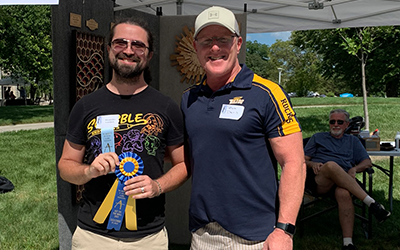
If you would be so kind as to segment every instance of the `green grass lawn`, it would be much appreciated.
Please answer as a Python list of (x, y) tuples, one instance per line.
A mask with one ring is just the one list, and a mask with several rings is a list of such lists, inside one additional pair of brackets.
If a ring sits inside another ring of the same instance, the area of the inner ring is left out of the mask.
[(47, 122), (51, 122), (54, 120), (53, 111), (53, 106), (51, 105), (44, 106), (32, 105), (26, 106), (0, 106), (0, 126), (8, 125), (23, 124), (28, 123)]
[(12, 181), (15, 187), (14, 191), (0, 195), (0, 249), (58, 249), (57, 197), (54, 141), (53, 128), (30, 131), (8, 132), (0, 133), (0, 175), (5, 177)]
[[(10, 132), (0, 133), (0, 175), (5, 176), (13, 182), (16, 187), (14, 191), (0, 195), (0, 249), (48, 249), (53, 250), (58, 248), (57, 201), (55, 157), (54, 142), (54, 130), (50, 128), (42, 130)], [(294, 98), (293, 103), (304, 132), (305, 137), (320, 131), (328, 131), (328, 112), (334, 108), (344, 108), (349, 111), (352, 116), (363, 115), (362, 102), (361, 98)], [(353, 240), (359, 249), (370, 250), (376, 249), (387, 250), (400, 249), (400, 173), (399, 169), (400, 157), (395, 159), (394, 192), (394, 210), (392, 216), (382, 224), (374, 223), (373, 238), (369, 240), (365, 239), (361, 228), (360, 221), (356, 220)], [(294, 249), (305, 250), (318, 250), (341, 249), (341, 233), (336, 210), (324, 215), (306, 222), (304, 236), (296, 235), (294, 239)], [(394, 98), (372, 98), (369, 105), (371, 128), (380, 128), (382, 139), (387, 140), (393, 140), (396, 131), (400, 131), (399, 113), (400, 107), (400, 99)], [(19, 107), (0, 107), (0, 124), (26, 123), (43, 121), (52, 121), (52, 106), (21, 106)], [(388, 208), (388, 178), (381, 171), (376, 170), (374, 176), (374, 198)], [(385, 167), (389, 165), (388, 158), (377, 158), (373, 161)], [(190, 246), (172, 245), (170, 249), (175, 250), (187, 250)], [(313, 108), (304, 108), (310, 104)], [(40, 118), (41, 114), (48, 118)], [(324, 105), (334, 105), (328, 107)]]
[[(328, 97), (326, 98), (293, 98), (292, 101), (294, 108), (303, 130), (303, 136), (308, 137), (316, 132), (327, 131), (329, 128), (328, 119), (329, 121), (329, 112), (333, 109), (339, 108), (347, 110), (350, 114), (351, 117), (358, 116), (364, 117), (364, 112), (362, 99), (361, 97), (353, 98), (346, 98)], [(370, 132), (379, 128), (381, 140), (387, 141), (389, 140), (393, 141), (397, 131), (400, 131), (400, 98), (368, 98), (368, 106), (370, 126)]]

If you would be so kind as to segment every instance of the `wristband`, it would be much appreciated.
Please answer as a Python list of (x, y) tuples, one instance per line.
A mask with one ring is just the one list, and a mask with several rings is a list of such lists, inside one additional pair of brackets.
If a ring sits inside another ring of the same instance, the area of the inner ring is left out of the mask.
[(160, 183), (156, 180), (154, 180), (156, 183), (159, 189), (158, 195), (156, 196), (160, 196), (162, 192), (162, 189)]
[(282, 229), (284, 232), (292, 236), (295, 234), (295, 226), (293, 224), (287, 223), (283, 223), (277, 222), (276, 228)]

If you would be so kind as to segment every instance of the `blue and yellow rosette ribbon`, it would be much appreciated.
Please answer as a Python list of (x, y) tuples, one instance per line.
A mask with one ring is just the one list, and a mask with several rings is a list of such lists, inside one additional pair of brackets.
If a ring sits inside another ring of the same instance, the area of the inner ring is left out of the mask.
[(120, 164), (116, 168), (115, 173), (117, 178), (97, 212), (93, 220), (102, 225), (110, 213), (110, 215), (107, 227), (108, 230), (114, 229), (118, 232), (120, 230), (123, 218), (125, 214), (125, 222), (127, 230), (137, 230), (136, 202), (137, 201), (130, 196), (125, 195), (123, 188), (126, 181), (143, 173), (144, 165), (142, 159), (136, 153), (126, 152), (119, 155)]

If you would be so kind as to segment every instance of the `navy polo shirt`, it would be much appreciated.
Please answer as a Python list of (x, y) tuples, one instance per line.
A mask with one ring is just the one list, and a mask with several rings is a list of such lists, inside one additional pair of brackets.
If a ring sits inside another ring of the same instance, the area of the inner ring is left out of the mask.
[(200, 84), (193, 86), (184, 92), (181, 105), (185, 121), (192, 171), (192, 189), (189, 213), (189, 226), (192, 232), (215, 220), (224, 228), (232, 233), (248, 240), (265, 240), (274, 227), (276, 220), (275, 209), (277, 190), (277, 182), (274, 169), (267, 148), (266, 139), (302, 131), (300, 127), (288, 97), (279, 85), (258, 76), (243, 64), (242, 69), (234, 80), (215, 92), (208, 87), (205, 78)]
[(355, 136), (347, 134), (345, 134), (340, 138), (336, 138), (331, 135), (330, 132), (321, 132), (313, 135), (308, 142), (304, 149), (305, 155), (311, 157), (311, 161), (325, 163), (329, 161), (334, 161), (340, 166), (347, 172), (353, 167), (366, 159), (369, 159), (369, 155), (359, 139)]

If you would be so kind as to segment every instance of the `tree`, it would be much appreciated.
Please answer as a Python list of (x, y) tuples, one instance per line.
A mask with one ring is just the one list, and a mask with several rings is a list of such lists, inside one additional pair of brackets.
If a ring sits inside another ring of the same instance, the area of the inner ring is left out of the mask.
[(0, 6), (0, 67), (6, 73), (10, 74), (12, 78), (22, 78), (30, 84), (30, 91), (31, 99), (35, 99), (35, 93), (38, 86), (39, 82), (43, 82), (52, 83), (52, 52), (51, 29), (51, 15), (50, 6), (28, 5), (12, 5), (10, 6)]
[[(360, 62), (358, 58), (349, 54), (345, 47), (341, 46), (344, 41), (339, 32), (345, 32), (345, 35), (351, 37), (356, 36), (356, 28), (342, 30), (344, 29), (298, 31), (292, 32), (292, 42), (303, 50), (310, 49), (316, 52), (322, 59), (320, 68), (324, 78), (334, 80), (334, 88), (342, 92), (349, 92), (362, 95), (362, 85), (359, 83), (362, 78), (362, 73), (360, 69)], [(400, 51), (396, 49), (400, 46), (400, 27), (386, 26), (384, 27), (373, 27), (373, 36), (375, 49), (370, 51), (366, 64), (365, 70), (367, 73), (369, 81), (366, 87), (368, 95), (397, 97), (399, 93), (400, 68), (398, 66), (400, 63)]]
[(295, 52), (289, 41), (283, 41), (279, 39), (273, 44), (272, 44), (269, 50), (270, 59), (269, 62), (271, 73), (271, 80), (278, 83), (279, 81), (279, 68), (281, 68), (281, 84), (286, 90), (290, 79), (293, 74), (293, 63), (296, 57)]
[(397, 48), (400, 46), (400, 27), (387, 26), (385, 27), (380, 27), (376, 30), (377, 34), (375, 39), (376, 43), (380, 45), (370, 54), (372, 59), (367, 65), (367, 72), (369, 72), (369, 91), (377, 95), (392, 97), (398, 97), (399, 93), (400, 71), (400, 52)]
[(299, 50), (301, 49), (292, 45), (295, 52), (293, 59), (289, 61), (289, 65), (292, 70), (291, 76), (287, 85), (288, 91), (296, 92), (299, 97), (303, 96), (307, 96), (309, 91), (315, 91), (327, 94), (333, 91), (330, 87), (331, 85), (328, 80), (323, 78), (319, 67), (321, 60), (320, 56), (316, 53), (310, 50)]
[[(366, 102), (367, 95), (390, 96), (398, 96), (399, 87), (400, 71), (397, 66), (400, 62), (400, 52), (395, 49), (400, 43), (400, 33), (398, 28), (394, 27), (366, 27), (362, 28), (352, 28), (325, 30), (297, 31), (292, 33), (293, 40), (294, 44), (303, 49), (310, 49), (315, 51), (322, 58), (320, 66), (321, 71), (324, 77), (332, 79), (334, 88), (342, 92), (350, 92), (355, 94), (359, 94), (363, 93), (364, 103), (364, 113), (366, 121), (366, 129), (369, 128), (368, 106)], [(367, 75), (370, 80), (367, 85)]]
[(339, 29), (339, 34), (343, 40), (343, 42), (341, 45), (349, 54), (357, 57), (360, 62), (361, 70), (361, 74), (363, 98), (363, 102), (365, 122), (365, 126), (366, 130), (369, 130), (369, 119), (367, 98), (366, 77), (366, 72), (365, 70), (368, 59), (368, 55), (380, 45), (375, 43), (375, 37), (377, 32), (375, 27), (359, 27), (361, 28), (349, 29), (350, 28)]
[(329, 82), (329, 91), (333, 91), (337, 95), (344, 92), (351, 92), (355, 94), (361, 94), (361, 87), (358, 83), (361, 76), (358, 72), (358, 62), (356, 58), (349, 55), (344, 49), (340, 49), (339, 43), (340, 45), (342, 42), (340, 36), (337, 35), (335, 30), (310, 30), (306, 31), (296, 31), (292, 32), (292, 43), (301, 49), (301, 51), (313, 54), (317, 56), (318, 60), (315, 61), (317, 69), (316, 70), (321, 75), (325, 82)]
[(253, 70), (253, 72), (260, 76), (264, 78), (268, 78), (269, 77), (268, 72), (269, 65), (268, 64), (269, 57), (268, 55), (269, 51), (269, 47), (268, 45), (262, 44), (256, 41), (252, 42), (247, 40), (246, 45), (246, 66)]
[(296, 92), (298, 96), (306, 96), (308, 91), (311, 90), (318, 91), (328, 89), (324, 86), (330, 86), (330, 84), (326, 84), (327, 81), (323, 79), (318, 71), (319, 60), (321, 60), (315, 52), (302, 50), (298, 47), (294, 46), (290, 40), (288, 41), (277, 40), (276, 42), (269, 47), (265, 44), (261, 44), (256, 41), (246, 43), (246, 65), (250, 68), (257, 74), (265, 78), (278, 83), (279, 81), (279, 72), (278, 68), (282, 68), (281, 84), (287, 92)]

